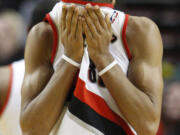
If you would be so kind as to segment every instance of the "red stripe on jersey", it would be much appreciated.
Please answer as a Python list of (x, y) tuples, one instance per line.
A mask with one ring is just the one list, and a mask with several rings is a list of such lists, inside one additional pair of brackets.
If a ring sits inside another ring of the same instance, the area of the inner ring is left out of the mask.
[(162, 121), (161, 120), (158, 131), (156, 135), (165, 135), (164, 130), (164, 126)]
[(115, 123), (121, 127), (122, 127), (125, 132), (129, 135), (134, 135), (134, 134), (129, 127), (125, 121), (119, 116), (110, 109), (107, 104), (104, 100), (104, 99), (97, 95), (93, 93), (86, 89), (85, 84), (84, 80), (83, 82), (79, 77), (78, 80), (76, 88), (74, 92), (74, 96), (76, 97), (82, 102), (88, 105), (89, 106), (96, 112), (103, 117), (104, 117), (109, 120)]
[(62, 0), (63, 2), (68, 3), (74, 3), (78, 4), (85, 5), (89, 3), (93, 6), (97, 5), (103, 7), (107, 7), (114, 8), (113, 4), (105, 3), (98, 3), (89, 1), (77, 0)]
[(126, 38), (126, 32), (128, 21), (129, 15), (126, 14), (125, 17), (125, 21), (123, 26), (122, 35), (122, 39), (124, 47), (126, 51), (127, 55), (130, 61), (132, 58), (132, 54), (131, 56), (130, 50), (128, 46), (128, 44)]
[(3, 114), (7, 106), (10, 99), (10, 97), (12, 89), (13, 73), (12, 65), (9, 65), (10, 75), (10, 77), (8, 87), (6, 98), (3, 106), (0, 110), (0, 116)]
[(56, 26), (50, 16), (50, 14), (47, 14), (44, 20), (47, 20), (50, 25), (51, 25), (53, 32), (53, 45), (51, 58), (51, 62), (53, 65), (54, 61), (56, 55), (58, 44), (58, 34)]

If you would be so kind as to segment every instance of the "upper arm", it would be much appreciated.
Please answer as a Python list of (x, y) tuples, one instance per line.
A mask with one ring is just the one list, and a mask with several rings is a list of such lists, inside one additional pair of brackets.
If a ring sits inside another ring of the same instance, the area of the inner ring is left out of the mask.
[(46, 85), (50, 78), (53, 72), (51, 61), (50, 63), (53, 40), (53, 36), (51, 28), (48, 23), (42, 22), (33, 27), (28, 36), (26, 44), (25, 55), (25, 75), (22, 88), (22, 109), (34, 98), (41, 92)]
[(163, 81), (162, 76), (162, 62), (163, 48), (162, 41), (159, 30), (156, 24), (150, 20), (146, 18), (131, 17), (129, 20), (127, 31), (127, 41), (128, 43), (133, 57), (130, 63), (128, 71), (128, 77), (134, 85), (145, 93), (150, 99), (155, 106), (155, 111), (157, 111), (159, 115), (160, 114), (162, 98)]

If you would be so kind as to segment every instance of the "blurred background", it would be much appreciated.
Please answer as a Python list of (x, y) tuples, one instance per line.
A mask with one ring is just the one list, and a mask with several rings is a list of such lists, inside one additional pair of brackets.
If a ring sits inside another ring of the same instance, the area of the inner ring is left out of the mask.
[(163, 102), (161, 123), (158, 135), (180, 135), (180, 19), (179, 15), (180, 11), (180, 0), (117, 0), (117, 2), (116, 9), (121, 10), (127, 13), (128, 14), (136, 16), (146, 16), (150, 18), (159, 26), (160, 30), (163, 40), (164, 47), (163, 68), (163, 73), (165, 85), (164, 86), (164, 91)]
[[(180, 135), (180, 16), (179, 18), (180, 10), (180, 0), (116, 0), (117, 3), (115, 8), (122, 11), (126, 12), (128, 14), (138, 16), (146, 16), (152, 19), (159, 27), (162, 35), (164, 47), (163, 69), (164, 83), (165, 81), (164, 91), (162, 113), (162, 118), (160, 128), (158, 135)], [(8, 64), (16, 60), (22, 59), (24, 55), (24, 50), (26, 37), (29, 28), (28, 25), (31, 21), (32, 13), (33, 9), (36, 8), (36, 4), (43, 0), (0, 0), (0, 65)], [(36, 14), (32, 16), (37, 16)]]

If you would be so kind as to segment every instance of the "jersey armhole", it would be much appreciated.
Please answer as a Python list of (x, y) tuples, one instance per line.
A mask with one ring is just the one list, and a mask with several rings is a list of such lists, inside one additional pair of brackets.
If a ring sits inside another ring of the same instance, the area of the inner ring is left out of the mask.
[(9, 67), (10, 73), (10, 77), (9, 81), (7, 94), (5, 100), (4, 105), (3, 105), (1, 109), (0, 107), (0, 118), (2, 116), (5, 110), (6, 109), (10, 99), (10, 97), (12, 90), (13, 76), (13, 72), (12, 65), (7, 66)]
[(45, 19), (44, 17), (44, 21), (47, 21), (50, 25), (53, 31), (53, 45), (51, 57), (51, 64), (53, 64), (55, 59), (56, 54), (58, 45), (58, 34), (57, 29), (55, 24), (51, 18), (50, 14), (46, 14)]
[(124, 47), (126, 51), (126, 53), (130, 61), (132, 59), (132, 55), (128, 46), (127, 40), (126, 37), (126, 31), (128, 22), (129, 16), (127, 13), (125, 16), (125, 19), (122, 32), (122, 39)]

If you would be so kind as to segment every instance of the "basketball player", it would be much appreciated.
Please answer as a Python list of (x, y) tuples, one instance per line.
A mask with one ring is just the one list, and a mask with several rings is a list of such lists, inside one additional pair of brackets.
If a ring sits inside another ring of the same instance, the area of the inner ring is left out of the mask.
[[(163, 83), (162, 78), (162, 40), (157, 26), (149, 18), (130, 16), (120, 11), (112, 10), (114, 1), (104, 0), (61, 0), (46, 17), (46, 22), (41, 22), (33, 28), (28, 37), (25, 56), (26, 62), (26, 70), (22, 90), (22, 102), (21, 125), (24, 135), (58, 135), (138, 135), (155, 135), (157, 131), (160, 119), (162, 96)], [(67, 108), (64, 110), (66, 98), (79, 70), (79, 73), (75, 90)], [(77, 5), (68, 5), (73, 2)], [(56, 128), (56, 132), (52, 131)], [(88, 6), (87, 3), (92, 3)]]
[[(4, 135), (21, 135), (20, 122), (19, 124), (20, 113), (21, 93), (21, 87), (24, 75), (24, 69), (25, 67), (24, 60), (19, 60), (21, 61), (14, 62), (8, 66), (4, 66), (0, 67), (0, 132)], [(44, 0), (40, 2), (39, 2), (33, 11), (32, 14), (31, 23), (30, 21), (29, 29), (30, 29), (36, 24), (40, 22), (44, 18), (45, 14), (49, 12), (55, 4), (57, 1)]]

